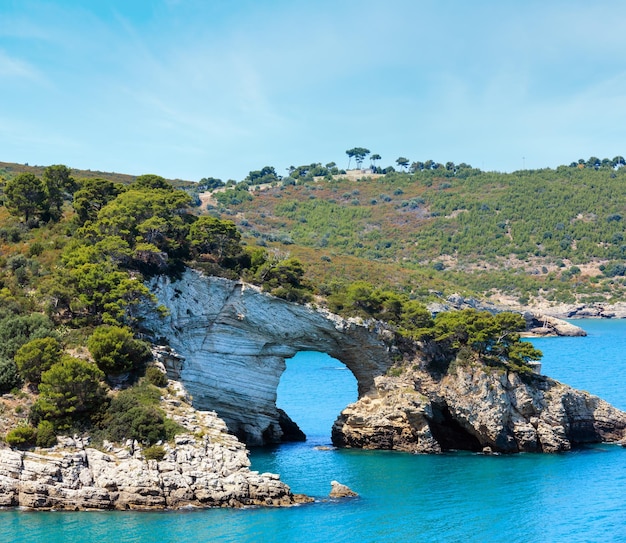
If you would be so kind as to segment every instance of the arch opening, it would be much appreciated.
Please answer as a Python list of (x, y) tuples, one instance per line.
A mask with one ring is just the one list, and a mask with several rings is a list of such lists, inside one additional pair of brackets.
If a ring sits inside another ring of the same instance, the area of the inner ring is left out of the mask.
[(255, 287), (217, 277), (206, 277), (189, 269), (175, 282), (163, 276), (151, 285), (158, 299), (171, 312), (164, 318), (146, 320), (145, 324), (155, 337), (164, 337), (176, 356), (171, 365), (171, 376), (183, 383), (196, 408), (214, 411), (223, 419), (230, 431), (251, 447), (282, 442), (288, 418), (282, 416), (276, 405), (277, 391), (287, 359), (302, 351), (314, 351), (327, 354), (343, 363), (356, 380), (359, 395), (338, 407), (335, 417), (349, 404), (373, 390), (375, 377), (385, 373), (392, 363), (384, 330), (347, 320), (324, 311), (269, 296)]
[(330, 443), (332, 425), (343, 409), (358, 399), (358, 383), (351, 370), (339, 360), (323, 352), (315, 351), (299, 351), (295, 356), (285, 360), (286, 368), (281, 377), (277, 390), (276, 406), (285, 412), (304, 434), (307, 442), (316, 445), (326, 445)]

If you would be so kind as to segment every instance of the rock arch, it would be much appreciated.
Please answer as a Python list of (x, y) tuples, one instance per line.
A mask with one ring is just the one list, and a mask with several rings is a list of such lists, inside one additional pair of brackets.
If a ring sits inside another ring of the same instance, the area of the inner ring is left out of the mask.
[(359, 399), (374, 388), (374, 378), (385, 373), (392, 363), (384, 338), (385, 330), (372, 329), (329, 313), (289, 302), (267, 295), (254, 286), (221, 278), (208, 277), (188, 269), (179, 280), (174, 281), (164, 276), (155, 278), (150, 289), (170, 312), (163, 320), (150, 315), (145, 323), (156, 338), (163, 337), (180, 358), (172, 359), (167, 366), (171, 375), (182, 381), (193, 400), (194, 407), (204, 410), (214, 410), (224, 419), (230, 430), (251, 445), (281, 442), (284, 437), (281, 416), (276, 406), (276, 390), (285, 366), (285, 360), (304, 350), (325, 352), (348, 367), (357, 379)]

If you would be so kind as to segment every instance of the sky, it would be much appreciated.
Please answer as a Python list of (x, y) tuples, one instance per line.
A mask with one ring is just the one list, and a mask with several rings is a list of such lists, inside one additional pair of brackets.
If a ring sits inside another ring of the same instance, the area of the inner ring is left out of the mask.
[(626, 2), (619, 0), (183, 0), (0, 0), (0, 161), (39, 165), (62, 164), (75, 168), (134, 174), (148, 173), (195, 181), (205, 177), (242, 180), (249, 171), (272, 165), (283, 176), (289, 166), (333, 162), (345, 169), (348, 165), (347, 148), (364, 147), (382, 156), (379, 166), (393, 165), (401, 155), (411, 161), (464, 162), (484, 170), (505, 171), (556, 166), (592, 156), (613, 158), (626, 152)]

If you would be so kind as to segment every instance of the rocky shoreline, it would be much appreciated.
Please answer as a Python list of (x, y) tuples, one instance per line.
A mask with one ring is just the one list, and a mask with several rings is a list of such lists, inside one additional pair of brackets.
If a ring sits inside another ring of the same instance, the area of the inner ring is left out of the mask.
[(405, 363), (392, 375), (377, 377), (375, 390), (347, 407), (335, 422), (332, 432), (333, 443), (339, 447), (395, 450), (416, 453), (439, 453), (449, 450), (510, 453), (527, 452), (560, 453), (584, 444), (606, 442), (623, 443), (626, 438), (626, 414), (597, 397), (575, 389), (544, 376), (535, 374), (522, 376), (510, 371), (487, 367), (480, 363), (453, 362), (447, 371), (432, 370), (426, 360), (417, 358)]
[(471, 297), (467, 298), (459, 294), (453, 294), (448, 297), (427, 305), (434, 314), (443, 311), (471, 308), (488, 311), (492, 313), (510, 311), (522, 314), (529, 313), (542, 317), (546, 316), (561, 319), (604, 318), (626, 318), (626, 302), (608, 303), (603, 302), (583, 303), (550, 303), (546, 301), (524, 306), (507, 303), (496, 303), (476, 299)]
[[(133, 440), (123, 444), (103, 443), (96, 446), (85, 436), (64, 437), (51, 449), (16, 450), (0, 447), (0, 507), (52, 510), (86, 510), (95, 509), (140, 510), (217, 507), (290, 506), (313, 501), (308, 497), (292, 493), (276, 474), (252, 472), (244, 440), (256, 444), (286, 441), (292, 430), (288, 416), (276, 408), (276, 390), (287, 358), (302, 350), (323, 351), (342, 361), (356, 377), (360, 399), (345, 409), (333, 426), (332, 436), (335, 446), (434, 453), (455, 449), (483, 452), (559, 452), (586, 443), (623, 441), (626, 437), (626, 414), (597, 398), (537, 374), (522, 375), (468, 360), (445, 360), (445, 369), (427, 345), (401, 340), (381, 322), (345, 319), (318, 308), (303, 306), (270, 296), (249, 285), (187, 271), (179, 282), (164, 278), (151, 285), (170, 316), (150, 323), (153, 335), (167, 341), (153, 352), (171, 379), (159, 405), (170, 418), (186, 429), (171, 443), (162, 443), (148, 450)], [(529, 335), (586, 335), (583, 330), (550, 314), (522, 309)], [(434, 312), (471, 307), (492, 312), (512, 310), (454, 296), (430, 309)], [(568, 309), (566, 316), (609, 316), (606, 307), (592, 311), (587, 305)], [(622, 314), (614, 307), (611, 318)]]
[(54, 448), (23, 451), (6, 448), (0, 450), (0, 506), (42, 510), (140, 510), (219, 507), (288, 506), (310, 502), (311, 498), (295, 494), (274, 474), (251, 471), (247, 448), (228, 431), (226, 425), (214, 412), (198, 412), (179, 397), (168, 395), (161, 405), (174, 420), (185, 427), (190, 433), (177, 435), (173, 444), (162, 443), (162, 459), (149, 459), (145, 449), (136, 442), (130, 441), (121, 446), (105, 442), (99, 449), (91, 446), (89, 438), (62, 437)]
[(429, 310), (434, 314), (444, 311), (468, 309), (468, 308), (495, 313), (509, 311), (522, 314), (527, 322), (526, 336), (585, 336), (586, 332), (581, 328), (563, 319), (570, 319), (596, 318), (617, 319), (626, 318), (626, 303), (607, 304), (601, 303), (583, 304), (561, 304), (551, 305), (546, 303), (532, 306), (524, 306), (497, 304), (478, 300), (474, 298), (466, 298), (458, 294), (454, 294), (445, 299), (428, 305)]

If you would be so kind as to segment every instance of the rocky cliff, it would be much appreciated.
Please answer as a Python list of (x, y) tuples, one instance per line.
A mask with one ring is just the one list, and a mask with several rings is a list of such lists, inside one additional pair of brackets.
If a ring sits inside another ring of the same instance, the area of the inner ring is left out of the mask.
[[(442, 372), (424, 346), (410, 345), (402, 364), (389, 371), (403, 349), (390, 331), (377, 324), (368, 325), (268, 296), (255, 287), (187, 271), (178, 282), (161, 276), (152, 285), (153, 291), (171, 313), (163, 320), (153, 319), (146, 324), (177, 353), (164, 361), (172, 377), (180, 379), (192, 396), (195, 407), (214, 410), (224, 419), (232, 432), (254, 445), (289, 439), (291, 432), (289, 418), (275, 407), (276, 389), (287, 359), (302, 349), (325, 352), (343, 362), (357, 378), (360, 399), (344, 411), (333, 427), (333, 441), (340, 446), (405, 450), (415, 452), (437, 452), (449, 449), (482, 450), (486, 448), (501, 452), (566, 450), (580, 443), (620, 440), (624, 438), (626, 415), (601, 400), (540, 375), (524, 376), (479, 364), (453, 363)], [(553, 328), (568, 324), (543, 318)], [(576, 329), (566, 329), (565, 333), (577, 334)]]
[(176, 352), (176, 356), (164, 360), (170, 376), (181, 381), (192, 397), (194, 407), (215, 410), (226, 422), (230, 430), (251, 445), (281, 442), (291, 433), (291, 424), (276, 406), (276, 390), (285, 366), (285, 359), (307, 350), (325, 352), (344, 363), (356, 377), (360, 396), (373, 388), (375, 376), (385, 373), (391, 364), (387, 341), (390, 337), (384, 329), (364, 326), (317, 309), (292, 303), (268, 295), (253, 286), (214, 277), (207, 277), (189, 269), (179, 280), (173, 281), (166, 277), (159, 277), (150, 286), (158, 299), (170, 312), (165, 319), (150, 318), (146, 323), (155, 338), (159, 338)]
[(434, 453), (449, 450), (462, 450), (512, 453), (517, 452), (560, 452), (585, 443), (617, 442), (626, 438), (626, 413), (619, 411), (601, 399), (540, 375), (524, 375), (485, 366), (479, 363), (453, 363), (445, 374), (430, 371), (424, 361), (414, 361), (394, 370), (394, 376), (381, 376), (376, 379), (376, 390), (346, 408), (334, 424), (332, 434), (334, 444), (341, 447), (354, 447), (370, 449), (389, 449), (420, 453)]
[(310, 499), (292, 494), (288, 486), (281, 482), (278, 475), (250, 471), (247, 450), (228, 430), (215, 413), (196, 411), (179, 398), (169, 396), (161, 402), (168, 415), (187, 429), (188, 433), (178, 435), (173, 444), (163, 444), (163, 459), (147, 459), (145, 450), (135, 442), (129, 442), (120, 447), (105, 443), (104, 447), (97, 449), (91, 446), (88, 438), (60, 438), (60, 443), (53, 448), (30, 451), (0, 449), (0, 506), (17, 506), (34, 509), (77, 510), (92, 509), (150, 509), (221, 506), (236, 507), (252, 505), (274, 506), (301, 503)]

